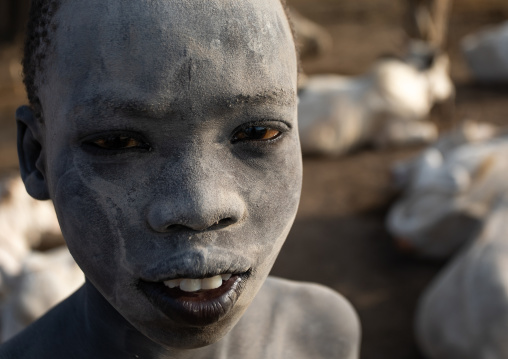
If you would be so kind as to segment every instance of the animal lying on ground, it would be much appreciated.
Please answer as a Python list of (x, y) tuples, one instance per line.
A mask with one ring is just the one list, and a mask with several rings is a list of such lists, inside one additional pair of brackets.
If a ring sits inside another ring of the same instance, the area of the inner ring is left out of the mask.
[(300, 136), (303, 154), (341, 155), (364, 145), (373, 145), (377, 147), (427, 143), (434, 141), (437, 137), (437, 129), (433, 123), (426, 121), (433, 105), (453, 98), (454, 88), (448, 74), (449, 62), (447, 55), (420, 51), (418, 46), (414, 46), (405, 60), (386, 58), (377, 61), (369, 72), (363, 76), (353, 77), (334, 75), (319, 75), (309, 77), (299, 94), (299, 104), (298, 108)]
[(1, 308), (1, 342), (8, 340), (44, 314), (52, 307), (70, 295), (84, 283), (84, 276), (70, 254), (66, 246), (61, 246), (45, 252), (32, 251), (22, 260), (22, 267), (20, 273), (16, 276), (8, 278), (8, 290)]
[(399, 164), (394, 167), (394, 181), (405, 190), (402, 198), (391, 208), (387, 221), (387, 227), (402, 248), (408, 248), (420, 255), (435, 258), (444, 258), (453, 254), (463, 245), (474, 238), (498, 196), (508, 191), (508, 182), (505, 177), (508, 170), (508, 136), (501, 134), (501, 130), (489, 124), (466, 121), (460, 128), (445, 135), (416, 158)]
[(22, 261), (30, 252), (33, 248), (55, 246), (64, 244), (64, 243), (53, 206), (50, 201), (36, 201), (27, 194), (23, 183), (19, 175), (7, 175), (0, 180), (0, 293), (1, 293), (5, 276), (14, 276), (18, 274), (22, 265)]
[(419, 345), (428, 359), (481, 359), (508, 358), (508, 343), (506, 336), (508, 327), (508, 191), (503, 196), (497, 197), (496, 204), (489, 213), (481, 232), (468, 247), (464, 248), (438, 276), (426, 291), (420, 302), (416, 318), (416, 334)]
[[(0, 336), (0, 342), (3, 342), (16, 334), (47, 311), (51, 307), (69, 295), (83, 283), (84, 279), (83, 275), (73, 260), (64, 243), (52, 203), (48, 201), (43, 202), (35, 200), (27, 194), (21, 178), (17, 175), (8, 175), (0, 180), (0, 319), (1, 323)], [(44, 252), (35, 250), (38, 248), (55, 248)]]

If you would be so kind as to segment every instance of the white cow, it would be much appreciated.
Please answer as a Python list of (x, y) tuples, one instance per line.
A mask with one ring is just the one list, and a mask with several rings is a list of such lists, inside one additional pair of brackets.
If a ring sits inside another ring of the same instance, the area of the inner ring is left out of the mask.
[[(64, 244), (53, 206), (50, 201), (43, 202), (34, 200), (27, 194), (24, 186), (19, 176), (11, 175), (0, 180), (0, 319), (1, 323), (0, 336), (0, 342), (4, 341), (21, 330), (44, 313), (51, 307), (66, 297), (84, 282), (83, 273), (78, 268)], [(34, 250), (43, 247), (55, 247), (55, 249), (42, 252)]]
[(49, 245), (44, 241), (53, 240), (51, 245), (64, 244), (53, 206), (50, 201), (36, 201), (27, 194), (23, 183), (20, 177), (16, 175), (8, 175), (0, 180), (0, 293), (1, 295), (4, 280), (4, 276), (14, 276), (18, 274), (21, 268), (23, 258), (27, 256), (33, 248)]
[(379, 60), (365, 76), (351, 77), (335, 75), (321, 75), (309, 77), (300, 93), (298, 110), (300, 138), (304, 154), (312, 153), (332, 155), (344, 154), (358, 147), (370, 144), (377, 146), (400, 145), (431, 142), (437, 138), (437, 130), (435, 125), (426, 121), (433, 104), (453, 98), (454, 88), (448, 74), (449, 62), (447, 55), (422, 54), (417, 46), (413, 46), (409, 56), (404, 60), (389, 58)]
[(461, 128), (444, 136), (434, 145), (430, 147), (415, 159), (395, 166), (394, 173), (395, 181), (404, 186), (404, 195), (391, 209), (387, 219), (387, 228), (404, 248), (410, 248), (417, 253), (427, 257), (442, 258), (447, 257), (455, 252), (465, 243), (474, 238), (484, 219), (491, 210), (494, 202), (499, 196), (508, 191), (508, 182), (505, 177), (508, 172), (508, 135), (499, 135), (499, 130), (492, 125), (469, 122), (465, 122)]
[(52, 307), (67, 297), (81, 286), (84, 282), (84, 276), (65, 246), (61, 246), (44, 252), (32, 252), (23, 259), (20, 273), (16, 276), (8, 278), (8, 290), (1, 308), (1, 342), (8, 340), (45, 313)]
[(428, 359), (508, 359), (508, 194), (496, 198), (496, 204), (489, 214), (482, 231), (470, 246), (466, 248), (445, 268), (426, 291), (420, 302), (416, 318), (416, 333), (418, 344)]

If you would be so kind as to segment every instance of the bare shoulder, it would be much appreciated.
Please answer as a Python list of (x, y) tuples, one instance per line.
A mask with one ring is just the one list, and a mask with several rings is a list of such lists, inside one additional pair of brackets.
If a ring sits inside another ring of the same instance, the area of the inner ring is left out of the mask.
[(265, 348), (270, 348), (276, 352), (263, 353), (272, 358), (331, 358), (348, 359), (359, 358), (360, 326), (357, 314), (347, 300), (338, 293), (329, 288), (318, 284), (298, 282), (277, 278), (269, 277), (261, 289), (258, 295), (246, 313), (243, 325), (249, 326), (245, 321), (255, 321), (257, 328), (250, 329), (271, 334), (264, 337), (265, 343), (258, 343)]
[(264, 289), (266, 295), (271, 298), (274, 304), (278, 307), (277, 310), (287, 316), (287, 320), (294, 325), (300, 325), (308, 326), (306, 336), (316, 334), (320, 336), (326, 333), (333, 333), (339, 337), (352, 342), (358, 342), (360, 338), (360, 326), (358, 317), (352, 306), (342, 295), (328, 287), (314, 283), (292, 281), (274, 277), (269, 277), (266, 282)]

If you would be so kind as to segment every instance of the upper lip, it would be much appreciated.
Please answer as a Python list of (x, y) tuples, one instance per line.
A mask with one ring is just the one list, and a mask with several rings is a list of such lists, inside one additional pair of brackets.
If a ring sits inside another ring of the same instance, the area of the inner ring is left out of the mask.
[(167, 280), (188, 278), (189, 279), (200, 279), (212, 277), (217, 275), (226, 274), (239, 275), (247, 273), (251, 271), (251, 268), (246, 266), (247, 267), (226, 267), (226, 269), (221, 269), (205, 271), (201, 271), (193, 269), (173, 268), (166, 270), (160, 271), (162, 270), (157, 271), (154, 269), (154, 274), (144, 275), (140, 276), (140, 279), (149, 282), (162, 282)]
[(252, 268), (251, 261), (240, 254), (236, 253), (230, 253), (226, 250), (212, 248), (205, 251), (198, 249), (190, 250), (183, 253), (174, 253), (163, 260), (155, 261), (147, 265), (142, 263), (138, 266), (132, 266), (132, 264), (127, 264), (130, 268), (130, 272), (142, 280), (149, 282), (161, 282), (166, 280), (182, 278), (196, 279), (200, 279), (222, 274), (242, 274), (248, 272)]
[[(158, 281), (158, 282), (176, 279), (200, 279), (213, 277), (218, 275), (227, 274), (231, 274), (232, 276), (241, 275), (245, 274), (250, 272), (250, 268), (246, 270), (238, 271), (224, 271), (213, 273), (208, 273), (200, 275), (196, 274), (178, 274), (175, 276), (171, 276), (166, 277), (163, 279)], [(147, 281), (152, 281), (150, 280), (146, 280), (142, 278), (140, 279)]]

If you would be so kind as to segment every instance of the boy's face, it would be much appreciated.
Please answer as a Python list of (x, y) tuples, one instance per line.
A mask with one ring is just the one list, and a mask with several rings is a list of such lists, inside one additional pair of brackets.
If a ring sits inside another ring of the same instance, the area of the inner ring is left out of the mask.
[[(196, 347), (218, 340), (236, 323), (263, 283), (288, 233), (297, 209), (301, 184), (301, 161), (296, 119), (296, 61), (292, 36), (280, 0), (107, 1), (65, 1), (54, 18), (58, 26), (53, 40), (54, 48), (45, 61), (45, 82), (39, 92), (44, 112), (43, 152), (47, 185), (70, 251), (90, 281), (115, 308), (140, 331), (157, 342), (170, 347)], [(234, 275), (218, 289), (194, 292), (168, 288), (162, 281), (181, 278), (205, 278), (227, 273)]]

